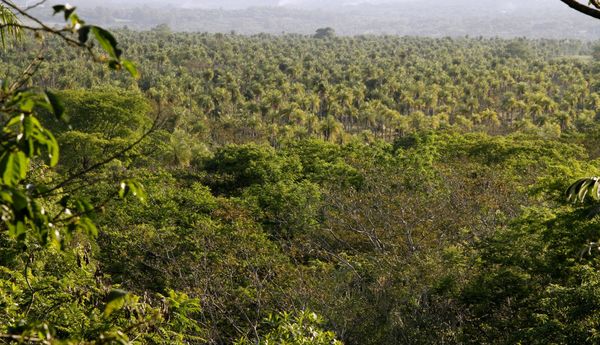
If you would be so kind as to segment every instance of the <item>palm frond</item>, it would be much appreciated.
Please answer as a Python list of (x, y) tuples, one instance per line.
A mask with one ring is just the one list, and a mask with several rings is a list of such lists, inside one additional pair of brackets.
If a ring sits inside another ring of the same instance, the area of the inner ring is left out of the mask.
[(21, 30), (19, 26), (20, 22), (16, 15), (8, 8), (4, 5), (0, 4), (0, 47), (5, 48), (7, 44), (9, 38), (18, 39), (21, 35)]
[(586, 198), (590, 198), (597, 201), (600, 200), (600, 177), (590, 177), (586, 178), (583, 178), (577, 181), (570, 186), (567, 190), (565, 194), (568, 201), (573, 202), (584, 202)]

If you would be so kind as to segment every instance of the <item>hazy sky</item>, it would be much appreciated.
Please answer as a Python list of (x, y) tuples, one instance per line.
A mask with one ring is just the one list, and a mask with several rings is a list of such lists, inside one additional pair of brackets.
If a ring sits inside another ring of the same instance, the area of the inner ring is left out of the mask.
[(101, 1), (95, 0), (78, 0), (99, 5), (105, 4), (109, 1), (118, 4), (159, 4), (190, 8), (210, 8), (241, 9), (251, 7), (285, 7), (310, 9), (319, 8), (325, 8), (329, 10), (349, 10), (358, 8), (365, 5), (395, 5), (400, 8), (407, 5), (412, 8), (419, 7), (427, 8), (433, 12), (446, 11), (448, 16), (459, 16), (469, 10), (480, 9), (487, 11), (494, 10), (501, 12), (511, 12), (518, 11), (524, 13), (535, 11), (542, 7), (549, 10), (567, 13), (573, 12), (559, 0), (106, 0)]
[[(268, 33), (295, 33), (310, 34), (320, 27), (332, 26), (341, 35), (380, 34), (438, 36), (460, 36), (469, 35), (478, 36), (567, 38), (600, 39), (600, 21), (588, 17), (571, 9), (559, 0), (48, 0), (47, 7), (51, 4), (68, 2), (79, 7), (86, 18), (99, 24), (111, 27), (127, 26), (134, 29), (146, 30), (160, 24), (166, 24), (176, 31), (227, 32), (235, 31), (243, 34)], [(222, 9), (226, 11), (206, 11), (202, 9)], [(15, 0), (22, 5), (26, 0)], [(30, 4), (39, 0), (27, 0)], [(254, 8), (247, 11), (242, 10), (247, 8)]]
[[(443, 7), (463, 7), (473, 6), (477, 7), (488, 6), (511, 8), (529, 8), (542, 5), (546, 7), (550, 6), (557, 9), (565, 9), (566, 6), (558, 0), (69, 0), (71, 4), (87, 6), (102, 6), (111, 5), (115, 6), (142, 5), (169, 5), (177, 7), (233, 8), (264, 7), (284, 6), (289, 7), (305, 7), (309, 8), (322, 7), (332, 8), (353, 7), (363, 4), (395, 4), (410, 3), (414, 4), (423, 3), (436, 4)], [(37, 1), (33, 0), (20, 0), (19, 2), (26, 2), (33, 3)], [(66, 1), (52, 0), (52, 2), (62, 3)]]

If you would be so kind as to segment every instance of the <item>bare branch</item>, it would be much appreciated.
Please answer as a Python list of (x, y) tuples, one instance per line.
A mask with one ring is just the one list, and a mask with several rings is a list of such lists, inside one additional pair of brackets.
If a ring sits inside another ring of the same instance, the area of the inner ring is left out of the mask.
[[(561, 1), (570, 7), (576, 10), (577, 11), (597, 19), (600, 19), (600, 9), (593, 8), (588, 6), (581, 3), (576, 0), (559, 0)], [(595, 1), (591, 1), (592, 5), (598, 8), (600, 8), (599, 3), (598, 5), (597, 0), (593, 0)]]
[(0, 29), (5, 26), (17, 27), (26, 30), (37, 32), (47, 32), (55, 35), (59, 37), (69, 44), (75, 46), (87, 49), (90, 54), (96, 59), (96, 55), (95, 55), (91, 46), (80, 42), (80, 41), (67, 35), (72, 31), (65, 28), (61, 29), (55, 29), (47, 25), (40, 20), (26, 12), (26, 11), (6, 0), (0, 0), (0, 3), (13, 10), (18, 14), (23, 17), (28, 19), (39, 26), (31, 26), (19, 24), (14, 24), (8, 25), (6, 24), (0, 25)]
[(48, 1), (46, 0), (40, 0), (40, 1), (29, 6), (25, 8), (24, 7), (24, 11), (29, 11), (38, 7), (42, 5)]
[(30, 80), (39, 68), (44, 59), (43, 53), (44, 47), (42, 46), (36, 56), (22, 73), (18, 80), (15, 81), (9, 88), (9, 93), (15, 92), (17, 90), (22, 87), (26, 84), (28, 80)]

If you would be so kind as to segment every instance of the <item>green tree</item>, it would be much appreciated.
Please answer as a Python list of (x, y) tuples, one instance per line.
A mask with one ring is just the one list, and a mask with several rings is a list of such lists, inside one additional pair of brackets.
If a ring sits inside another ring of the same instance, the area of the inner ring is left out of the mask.
[(270, 330), (265, 335), (260, 337), (257, 342), (252, 342), (246, 339), (242, 339), (236, 342), (236, 345), (243, 345), (255, 343), (262, 345), (280, 344), (285, 345), (342, 345), (342, 342), (336, 340), (334, 333), (322, 329), (323, 320), (315, 313), (308, 311), (302, 311), (295, 314), (291, 313), (283, 313), (272, 315), (265, 320), (265, 324)]
[[(0, 200), (3, 223), (0, 227), (2, 246), (0, 289), (0, 304), (11, 307), (2, 310), (0, 328), (0, 337), (4, 341), (20, 343), (127, 343), (133, 335), (139, 332), (149, 341), (154, 337), (180, 342), (186, 337), (172, 337), (172, 330), (198, 332), (197, 327), (190, 326), (186, 315), (198, 311), (198, 303), (184, 295), (173, 292), (162, 298), (163, 308), (155, 308), (137, 296), (103, 284), (94, 277), (94, 264), (89, 258), (89, 249), (99, 232), (93, 220), (96, 208), (85, 199), (77, 197), (65, 190), (75, 178), (81, 178), (96, 168), (112, 161), (116, 156), (102, 157), (103, 161), (81, 172), (68, 176), (63, 181), (53, 168), (59, 163), (59, 145), (52, 132), (43, 126), (40, 118), (46, 113), (61, 121), (66, 108), (57, 93), (26, 85), (42, 59), (35, 58), (23, 73), (12, 84), (4, 80), (0, 92), (0, 113), (3, 123), (0, 154)], [(132, 63), (121, 58), (122, 52), (112, 34), (102, 28), (85, 24), (70, 6), (55, 5), (54, 12), (63, 14), (67, 24), (64, 29), (52, 29), (9, 1), (1, 1), (0, 8), (2, 15), (0, 33), (11, 35), (18, 29), (57, 37), (76, 47), (87, 49), (94, 57), (97, 53), (89, 40), (94, 37), (112, 69), (124, 68), (134, 76), (139, 75)], [(143, 200), (145, 195), (140, 184), (133, 181), (122, 181), (117, 194), (123, 198), (131, 194)], [(33, 22), (32, 26), (20, 24), (15, 14)]]
[(331, 38), (335, 37), (335, 31), (333, 28), (327, 27), (325, 28), (321, 28), (317, 29), (315, 34), (314, 37), (320, 39)]

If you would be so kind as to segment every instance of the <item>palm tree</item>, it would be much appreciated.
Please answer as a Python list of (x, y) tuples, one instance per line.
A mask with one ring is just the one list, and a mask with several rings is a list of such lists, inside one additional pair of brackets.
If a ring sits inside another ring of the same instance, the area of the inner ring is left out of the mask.
[(8, 8), (4, 5), (0, 4), (0, 47), (5, 48), (7, 44), (7, 37), (12, 37), (13, 39), (17, 39), (21, 36), (20, 23), (18, 19), (15, 14)]
[(317, 115), (310, 113), (307, 116), (306, 121), (306, 125), (308, 134), (311, 135), (317, 131), (319, 124), (319, 119)]
[(323, 135), (324, 139), (328, 141), (333, 140), (340, 138), (343, 133), (343, 125), (332, 116), (330, 115), (321, 121), (321, 131)]

